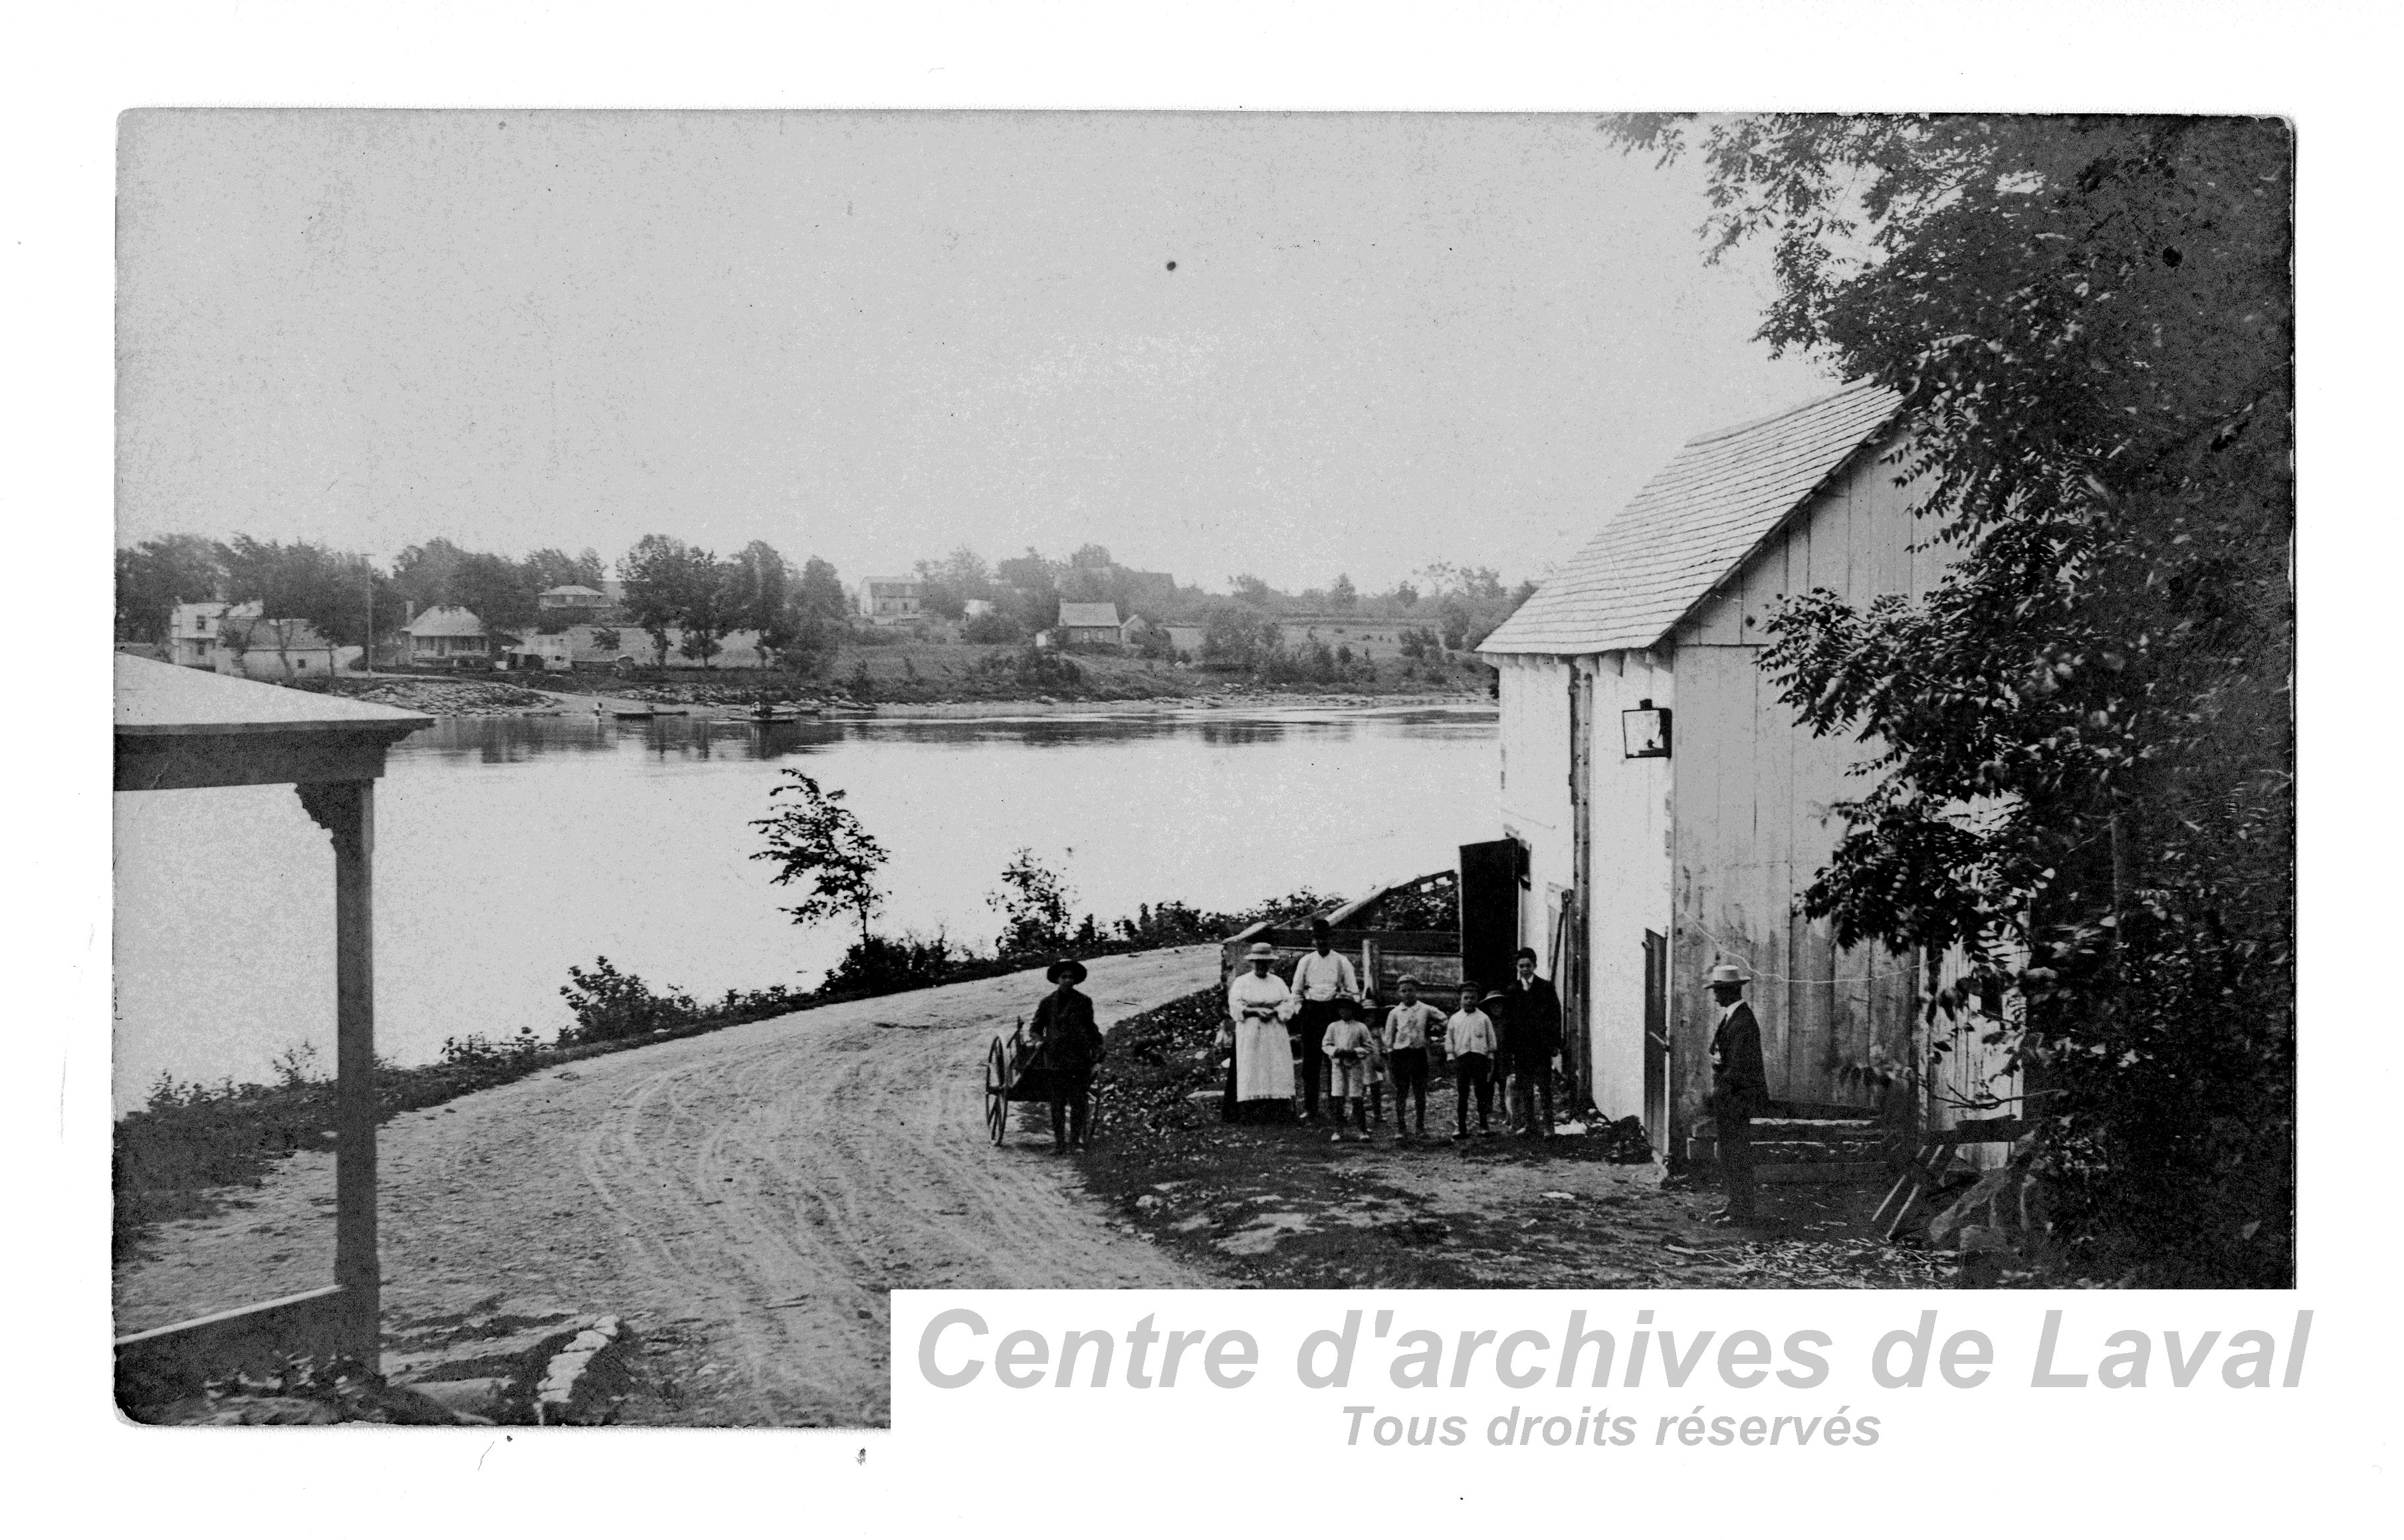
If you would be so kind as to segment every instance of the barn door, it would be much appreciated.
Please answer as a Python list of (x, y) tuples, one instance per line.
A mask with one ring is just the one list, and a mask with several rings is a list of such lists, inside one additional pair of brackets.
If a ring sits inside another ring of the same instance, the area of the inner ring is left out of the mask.
[(1521, 847), (1516, 839), (1506, 838), (1460, 846), (1460, 928), (1461, 966), (1464, 979), (1474, 979), (1488, 989), (1501, 987), (1512, 975), (1512, 957), (1518, 945), (1518, 904)]
[(1643, 1022), (1643, 1115), (1650, 1142), (1657, 1152), (1669, 1149), (1670, 1044), (1667, 1012), (1669, 951), (1665, 936), (1647, 930), (1642, 936)]

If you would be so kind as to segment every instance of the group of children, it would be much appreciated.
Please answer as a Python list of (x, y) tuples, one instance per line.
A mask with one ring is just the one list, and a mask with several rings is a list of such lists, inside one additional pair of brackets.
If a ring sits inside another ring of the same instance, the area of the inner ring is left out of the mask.
[[(1449, 1016), (1419, 998), (1420, 981), (1406, 974), (1397, 984), (1398, 1001), (1375, 1027), (1361, 1018), (1359, 1003), (1349, 995), (1336, 1001), (1337, 1015), (1319, 1044), (1327, 1065), (1335, 1141), (1343, 1141), (1347, 1102), (1358, 1141), (1368, 1141), (1372, 1124), (1383, 1127), (1386, 1085), (1393, 1085), (1396, 1141), (1426, 1134), (1426, 1102), (1432, 1065), (1447, 1052), (1456, 1065), (1456, 1141), (1468, 1138), (1468, 1112), (1474, 1098), (1481, 1137), (1492, 1137), (1491, 1108), (1500, 1035), (1494, 1018), (1482, 1008), (1485, 1001), (1503, 997), (1503, 991), (1483, 992), (1475, 981), (1462, 982), (1459, 1009)], [(1405, 1127), (1406, 1110), (1413, 1123)]]

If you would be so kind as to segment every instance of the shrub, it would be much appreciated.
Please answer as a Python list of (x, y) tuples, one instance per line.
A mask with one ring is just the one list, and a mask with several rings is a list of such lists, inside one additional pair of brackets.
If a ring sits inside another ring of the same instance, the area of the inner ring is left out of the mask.
[[(480, 1033), (443, 1040), (438, 1061), (446, 1066), (479, 1071), (516, 1071), (528, 1064), (545, 1046), (535, 1038), (531, 1028), (525, 1028), (513, 1037), (496, 1040)], [(607, 967), (606, 959), (600, 959), (602, 966)]]
[(873, 935), (853, 943), (834, 968), (829, 971), (819, 987), (819, 995), (880, 994), (945, 983), (958, 976), (961, 966), (976, 960), (964, 949), (957, 949), (940, 933), (931, 939), (908, 933), (897, 939)]
[(591, 973), (570, 965), (571, 984), (560, 988), (578, 1025), (561, 1031), (562, 1043), (597, 1043), (639, 1036), (691, 1022), (700, 1012), (693, 999), (670, 986), (666, 994), (655, 994), (639, 976), (621, 973), (604, 957), (598, 957)]

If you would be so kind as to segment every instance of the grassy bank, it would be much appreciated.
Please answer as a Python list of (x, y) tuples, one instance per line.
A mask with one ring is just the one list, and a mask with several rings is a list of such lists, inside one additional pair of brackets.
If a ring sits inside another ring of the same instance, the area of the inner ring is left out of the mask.
[[(447, 1040), (437, 1062), (412, 1067), (379, 1061), (373, 1084), (379, 1122), (580, 1059), (701, 1034), (816, 1007), (997, 976), (1036, 967), (1055, 950), (1090, 958), (1211, 942), (1259, 918), (1313, 911), (1335, 901), (1304, 890), (1233, 914), (1197, 911), (1175, 903), (1141, 906), (1137, 916), (1102, 927), (1090, 918), (1041, 952), (990, 953), (957, 946), (942, 938), (875, 936), (854, 945), (814, 990), (776, 986), (700, 1001), (674, 986), (655, 987), (599, 958), (590, 969), (573, 967), (563, 993), (575, 1023), (548, 1043), (528, 1032), (497, 1041), (477, 1034)], [(159, 1223), (216, 1213), (231, 1195), (262, 1184), (277, 1161), (300, 1151), (333, 1149), (334, 1086), (315, 1072), (314, 1052), (305, 1047), (283, 1055), (273, 1083), (179, 1082), (162, 1074), (143, 1106), (116, 1121), (113, 1142), (113, 1254), (127, 1257)]]

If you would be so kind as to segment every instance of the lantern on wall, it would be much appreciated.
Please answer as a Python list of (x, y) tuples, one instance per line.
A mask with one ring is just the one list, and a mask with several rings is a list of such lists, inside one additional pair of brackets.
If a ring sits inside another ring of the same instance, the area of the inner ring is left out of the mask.
[(1641, 701), (1638, 707), (1622, 712), (1625, 758), (1632, 759), (1670, 757), (1671, 711), (1665, 707), (1656, 707), (1648, 697)]

